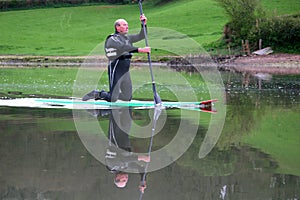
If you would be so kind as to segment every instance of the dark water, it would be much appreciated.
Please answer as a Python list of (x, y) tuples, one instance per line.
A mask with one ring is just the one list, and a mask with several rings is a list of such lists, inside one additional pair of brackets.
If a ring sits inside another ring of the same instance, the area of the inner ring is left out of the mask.
[[(226, 88), (227, 114), (222, 133), (217, 143), (209, 154), (202, 159), (198, 157), (199, 149), (204, 139), (211, 114), (205, 113), (201, 114), (199, 128), (193, 142), (185, 153), (177, 160), (166, 167), (147, 174), (147, 189), (141, 197), (138, 187), (140, 180), (139, 174), (130, 174), (129, 181), (125, 189), (115, 188), (113, 181), (114, 175), (88, 151), (74, 125), (74, 116), (71, 110), (59, 109), (42, 109), (1, 107), (0, 112), (0, 199), (130, 199), (191, 199), (252, 199), (300, 199), (300, 133), (298, 129), (300, 116), (300, 76), (274, 76), (263, 81), (257, 77), (227, 73), (223, 77)], [(163, 129), (153, 138), (153, 150), (162, 148), (172, 140), (182, 118), (178, 110), (168, 110), (161, 115), (166, 116), (166, 122)], [(133, 121), (141, 126), (150, 124), (149, 110), (133, 110)], [(149, 139), (138, 139), (132, 138), (131, 143), (135, 150), (147, 152)], [(104, 115), (97, 118), (105, 133), (108, 129), (109, 116)], [(193, 119), (183, 118), (189, 126), (193, 126)]]

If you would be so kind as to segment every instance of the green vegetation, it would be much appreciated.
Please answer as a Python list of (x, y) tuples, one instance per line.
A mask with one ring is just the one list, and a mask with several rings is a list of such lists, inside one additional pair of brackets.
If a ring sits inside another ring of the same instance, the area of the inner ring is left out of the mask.
[[(130, 0), (1, 0), (0, 3), (0, 10), (18, 10), (23, 9), (44, 8), (49, 8), (53, 7), (56, 8), (60, 7), (77, 6), (81, 6), (97, 4), (128, 4), (133, 2)], [(149, 0), (155, 4), (159, 4), (160, 2), (165, 0)]]
[(280, 16), (276, 14), (266, 14), (266, 12), (262, 7), (259, 0), (214, 0), (217, 2), (223, 7), (230, 19), (224, 30), (224, 40), (220, 42), (226, 42), (230, 46), (240, 46), (240, 41), (245, 40), (250, 41), (250, 50), (257, 50), (259, 47), (259, 42), (260, 38), (264, 43), (264, 45), (271, 46), (275, 49), (285, 51), (300, 52), (300, 45), (294, 42), (299, 40), (300, 30), (300, 17), (299, 13), (294, 15)]
[(289, 0), (281, 1), (283, 0), (261, 0), (262, 7), (265, 9), (267, 16), (278, 15), (294, 14), (299, 13), (300, 3), (299, 1)]
[(287, 174), (300, 175), (300, 171), (299, 168), (300, 164), (300, 160), (298, 159), (300, 152), (299, 146), (300, 144), (298, 126), (299, 113), (288, 110), (279, 109), (275, 109), (271, 107), (266, 111), (265, 116), (258, 125), (251, 130), (249, 135), (243, 139), (244, 141), (252, 146), (260, 149), (264, 152), (270, 155), (274, 159), (278, 162), (278, 169), (275, 170), (279, 173), (283, 173)]
[(25, 94), (35, 94), (42, 95), (44, 94), (62, 96), (72, 96), (72, 90), (77, 71), (77, 68), (60, 68), (59, 70), (54, 68), (25, 68), (23, 69), (1, 69), (0, 72), (1, 79), (0, 87), (0, 91), (4, 93), (14, 92), (15, 91), (19, 91)]
[[(107, 35), (113, 32), (113, 22), (118, 18), (125, 18), (129, 23), (131, 30), (140, 28), (138, 19), (139, 13), (137, 4), (129, 4), (127, 5), (99, 5), (76, 7), (53, 8), (0, 12), (1, 37), (0, 42), (0, 54), (16, 54), (39, 55), (87, 55), (100, 43), (104, 41)], [(159, 6), (155, 6), (151, 3), (144, 2), (144, 11), (149, 20), (148, 26), (172, 29), (187, 35), (203, 46), (209, 48), (210, 44), (222, 37), (223, 31), (223, 27), (229, 20), (220, 6), (213, 0), (197, 0), (179, 1), (180, 0)], [(277, 14), (296, 14), (300, 9), (300, 3), (296, 0), (285, 1), (263, 0), (263, 5), (272, 14), (275, 9)], [(151, 47), (151, 39), (149, 42)]]
[[(47, 68), (42, 67), (38, 68), (27, 68), (16, 69), (12, 68), (4, 68), (0, 70), (0, 90), (5, 96), (16, 97), (21, 97), (19, 96), (15, 96), (18, 92), (22, 92), (21, 96), (33, 94), (39, 96), (45, 95), (50, 96), (65, 96), (69, 97), (75, 95), (81, 98), (82, 93), (78, 94), (76, 90), (73, 89), (78, 81), (82, 81), (85, 83), (80, 85), (80, 92), (87, 92), (95, 88), (92, 77), (92, 82), (88, 82), (93, 74), (97, 79), (101, 77), (97, 87), (99, 89), (108, 89), (108, 81), (107, 72), (102, 69), (98, 69), (94, 68), (85, 70), (75, 67)], [(189, 98), (192, 94), (189, 88), (189, 85), (200, 101), (209, 98), (205, 82), (200, 78), (198, 74), (191, 75), (191, 76), (185, 73), (176, 73), (166, 70), (154, 69), (157, 84), (157, 88), (160, 92), (162, 99), (171, 100), (175, 101), (178, 97), (183, 98)], [(133, 83), (134, 94), (133, 95), (135, 99), (148, 99), (153, 96), (152, 87), (148, 68), (139, 67), (131, 69), (131, 76)], [(84, 73), (83, 78), (76, 77), (79, 73)], [(169, 79), (165, 79), (165, 77), (170, 77)], [(173, 76), (169, 76), (171, 72)]]
[(300, 48), (300, 44), (294, 41), (298, 41), (300, 37), (300, 14), (296, 15), (278, 16), (273, 17), (259, 20), (258, 25), (249, 32), (248, 37), (252, 42), (257, 41), (261, 38), (264, 42), (264, 45), (270, 46), (276, 50), (290, 52), (299, 52)]
[(231, 35), (240, 39), (245, 39), (252, 28), (255, 24), (256, 19), (262, 17), (262, 10), (260, 7), (259, 0), (214, 0), (217, 2), (223, 7), (226, 13), (229, 17), (230, 21), (227, 25), (230, 30), (229, 31)]
[[(199, 149), (203, 142), (206, 130), (206, 126), (199, 126), (199, 131), (189, 150), (176, 162), (180, 165), (192, 169), (202, 175), (209, 176), (224, 175), (229, 175), (240, 169), (250, 168), (254, 171), (260, 169), (265, 172), (293, 175), (300, 176), (300, 162), (298, 158), (300, 153), (299, 145), (300, 141), (298, 128), (299, 114), (299, 105), (295, 104), (290, 105), (288, 98), (280, 98), (268, 95), (262, 91), (259, 91), (263, 93), (255, 92), (249, 92), (251, 95), (245, 93), (241, 94), (228, 94), (226, 121), (222, 133), (215, 148), (203, 159), (198, 159)], [(265, 98), (258, 98), (263, 96)]]
[[(0, 10), (9, 10), (26, 9), (39, 8), (43, 8), (56, 7), (54, 8), (62, 7), (75, 6), (86, 5), (101, 4), (99, 3), (108, 4), (125, 4), (136, 3), (137, 1), (138, 0), (131, 1), (133, 0), (1, 0), (0, 3)], [(169, 2), (173, 0), (147, 0), (147, 2), (151, 3), (154, 5), (161, 5)]]

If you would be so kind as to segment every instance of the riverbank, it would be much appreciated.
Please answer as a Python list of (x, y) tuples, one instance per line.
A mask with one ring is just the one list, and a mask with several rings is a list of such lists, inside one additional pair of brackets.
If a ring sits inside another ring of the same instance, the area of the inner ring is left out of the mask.
[[(233, 71), (240, 72), (259, 73), (286, 74), (300, 74), (300, 54), (293, 54), (275, 53), (277, 54), (262, 55), (240, 56), (216, 56), (212, 58), (220, 70)], [(98, 66), (100, 62), (101, 63), (106, 63), (107, 61), (104, 56), (39, 56), (17, 55), (0, 55), (0, 67), (14, 67), (33, 66), (46, 67), (55, 66), (59, 67), (68, 66), (94, 65)], [(175, 57), (164, 57), (164, 58), (153, 60), (154, 65), (169, 65)], [(145, 63), (148, 61), (136, 56), (132, 61), (134, 63)], [(180, 67), (180, 62), (176, 64)], [(185, 66), (181, 67), (184, 68)]]
[(241, 72), (248, 72), (253, 73), (258, 72), (262, 73), (283, 74), (300, 74), (300, 54), (289, 54), (277, 53), (279, 54), (259, 55), (243, 56), (225, 60), (225, 61), (219, 63), (220, 69)]

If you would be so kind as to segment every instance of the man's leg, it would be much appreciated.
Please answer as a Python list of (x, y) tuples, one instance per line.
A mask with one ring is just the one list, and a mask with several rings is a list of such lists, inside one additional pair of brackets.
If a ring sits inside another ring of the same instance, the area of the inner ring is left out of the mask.
[(132, 98), (132, 83), (130, 75), (130, 72), (129, 71), (123, 75), (121, 79), (120, 88), (121, 92), (119, 96), (119, 99), (125, 101), (130, 101)]
[[(107, 92), (103, 90), (99, 91), (98, 90), (94, 90), (90, 92), (83, 96), (82, 100), (85, 101), (92, 99), (96, 100), (100, 100), (101, 99), (105, 100), (109, 102), (111, 102), (111, 92)], [(112, 91), (114, 87), (115, 83), (115, 75), (117, 67), (117, 65), (119, 62), (119, 60), (115, 60), (117, 61), (111, 62), (109, 63), (108, 68), (108, 75), (110, 87), (110, 91)]]
[(122, 108), (120, 109), (115, 109), (111, 110), (110, 120), (109, 127), (109, 131), (110, 141), (116, 145), (120, 148), (125, 150), (131, 148), (131, 146), (129, 136), (131, 128), (132, 122), (132, 110), (128, 108)]
[(117, 60), (113, 62), (110, 63), (108, 67), (108, 74), (110, 86), (110, 90), (109, 92), (103, 91), (104, 90), (100, 91), (95, 90), (85, 95), (83, 98), (84, 101), (91, 99), (100, 100), (98, 99), (103, 99), (109, 102), (114, 102), (118, 100), (118, 99), (126, 101), (130, 101), (132, 97), (132, 84), (129, 72), (130, 61), (131, 60), (127, 59), (125, 60)]
[(101, 91), (100, 98), (105, 100), (108, 101), (114, 102), (118, 100), (129, 101), (131, 100), (132, 96), (132, 85), (130, 77), (128, 72), (121, 77), (123, 78), (118, 79), (118, 82), (113, 84), (112, 90), (109, 92)]
[(112, 84), (113, 83), (110, 91), (111, 95), (111, 101), (113, 102), (118, 100), (122, 100), (127, 101), (131, 100), (132, 92), (132, 85), (129, 71), (130, 63), (130, 59), (126, 59), (124, 60), (119, 60), (117, 67), (113, 75), (115, 75), (111, 78), (113, 78)]
[(119, 99), (120, 91), (120, 81), (117, 81), (119, 82), (113, 84), (112, 90), (109, 92), (110, 100), (111, 102), (115, 102)]

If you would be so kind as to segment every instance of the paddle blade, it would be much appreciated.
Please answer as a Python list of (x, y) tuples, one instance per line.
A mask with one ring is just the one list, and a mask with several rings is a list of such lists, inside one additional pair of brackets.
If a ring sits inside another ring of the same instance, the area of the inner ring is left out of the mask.
[(209, 100), (200, 102), (199, 107), (201, 111), (211, 113), (216, 113), (217, 111), (214, 107), (214, 102), (218, 101), (215, 99), (212, 100)]
[(162, 101), (159, 95), (155, 92), (154, 95), (154, 99), (155, 105), (163, 104), (162, 103)]

